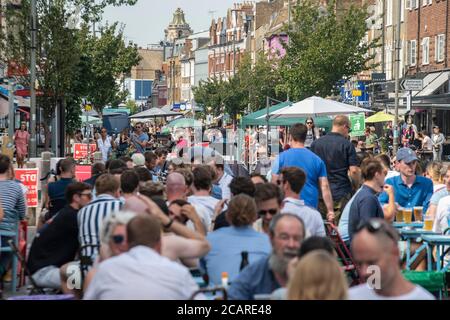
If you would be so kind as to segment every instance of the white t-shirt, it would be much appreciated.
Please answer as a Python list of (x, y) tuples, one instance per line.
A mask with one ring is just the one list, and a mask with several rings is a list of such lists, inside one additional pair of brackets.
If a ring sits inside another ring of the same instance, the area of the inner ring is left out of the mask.
[(425, 136), (423, 142), (422, 141), (422, 146), (423, 150), (430, 151), (432, 150), (433, 142), (429, 136)]
[(435, 232), (442, 233), (449, 227), (448, 220), (448, 216), (450, 213), (450, 196), (446, 196), (440, 200), (437, 207), (436, 214), (433, 227), (433, 231)]
[(446, 185), (444, 184), (436, 184), (438, 185), (434, 185), (433, 188), (433, 193), (434, 193), (442, 189), (446, 188)]
[(214, 198), (210, 196), (197, 196), (193, 195), (189, 197), (188, 198), (188, 202), (194, 206), (199, 212), (202, 209), (197, 209), (198, 205), (201, 205), (208, 214), (211, 219), (214, 217), (214, 211), (215, 207), (220, 200)]
[(382, 296), (376, 293), (374, 289), (372, 289), (366, 284), (361, 284), (361, 285), (350, 288), (348, 296), (349, 300), (435, 300), (435, 297), (430, 293), (421, 287), (419, 286), (415, 286), (414, 290), (406, 294), (400, 296), (390, 297)]
[(400, 174), (399, 172), (394, 170), (390, 170), (389, 172), (388, 170), (388, 173), (385, 178), (385, 181), (393, 177), (401, 175)]

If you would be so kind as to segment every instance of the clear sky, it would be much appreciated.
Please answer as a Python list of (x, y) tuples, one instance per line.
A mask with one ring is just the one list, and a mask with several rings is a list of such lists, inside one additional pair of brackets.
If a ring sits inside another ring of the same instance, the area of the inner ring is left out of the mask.
[[(127, 39), (136, 43), (140, 46), (159, 43), (164, 37), (164, 30), (172, 20), (173, 14), (177, 7), (181, 7), (185, 14), (187, 21), (195, 32), (208, 30), (210, 25), (211, 19), (213, 14), (215, 18), (226, 15), (227, 9), (232, 7), (234, 3), (242, 2), (238, 0), (138, 0), (137, 5), (130, 7), (121, 7), (117, 8), (113, 7), (106, 8), (104, 14), (104, 21), (112, 22), (117, 21), (125, 24), (125, 35)], [(208, 11), (216, 11), (213, 13)]]

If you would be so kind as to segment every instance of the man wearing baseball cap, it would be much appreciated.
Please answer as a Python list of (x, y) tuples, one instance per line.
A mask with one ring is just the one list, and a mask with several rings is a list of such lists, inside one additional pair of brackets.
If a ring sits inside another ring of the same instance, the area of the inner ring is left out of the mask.
[[(386, 184), (392, 185), (394, 189), (395, 200), (401, 207), (410, 208), (417, 206), (423, 207), (423, 212), (427, 211), (431, 197), (433, 193), (433, 184), (431, 180), (425, 177), (416, 175), (416, 169), (418, 161), (416, 153), (411, 148), (402, 148), (397, 151), (397, 156), (398, 169), (401, 175), (387, 179)], [(388, 205), (388, 195), (384, 192), (379, 196), (379, 200), (383, 207)]]

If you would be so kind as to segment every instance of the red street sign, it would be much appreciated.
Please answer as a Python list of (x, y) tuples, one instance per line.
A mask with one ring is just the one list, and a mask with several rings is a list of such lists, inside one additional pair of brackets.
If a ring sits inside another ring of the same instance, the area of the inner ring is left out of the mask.
[(90, 178), (91, 178), (91, 166), (78, 166), (78, 165), (76, 166), (75, 177), (77, 180), (82, 182)]
[(38, 193), (39, 169), (34, 168), (32, 169), (15, 169), (15, 175), (16, 179), (21, 181), (23, 185), (27, 187), (28, 190), (26, 196), (27, 207), (34, 208), (38, 207)]
[[(22, 90), (17, 90), (13, 93), (17, 96), (26, 97), (30, 97), (31, 95), (30, 89), (20, 89)], [(39, 90), (36, 90), (36, 96), (43, 96), (43, 92)]]
[[(87, 146), (87, 144), (77, 143), (75, 143), (74, 146), (74, 158), (75, 160), (79, 160), (84, 159), (88, 157)], [(92, 155), (97, 149), (97, 145), (95, 144), (90, 144), (90, 154)]]

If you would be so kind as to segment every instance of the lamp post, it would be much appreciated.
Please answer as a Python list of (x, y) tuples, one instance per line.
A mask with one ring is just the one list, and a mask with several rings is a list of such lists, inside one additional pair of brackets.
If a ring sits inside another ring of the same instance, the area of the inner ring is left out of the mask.
[(399, 134), (398, 126), (399, 106), (400, 79), (400, 60), (401, 38), (401, 1), (397, 1), (398, 5), (397, 10), (397, 22), (396, 37), (395, 41), (396, 45), (395, 48), (396, 52), (395, 65), (395, 111), (393, 139), (393, 147), (394, 155), (396, 155), (398, 149), (398, 145), (399, 141), (398, 142)]
[(36, 48), (37, 26), (37, 17), (36, 0), (31, 0), (31, 46), (30, 69), (30, 112), (31, 116), (30, 129), (30, 158), (37, 156), (36, 133), (36, 93), (35, 89), (36, 75)]

